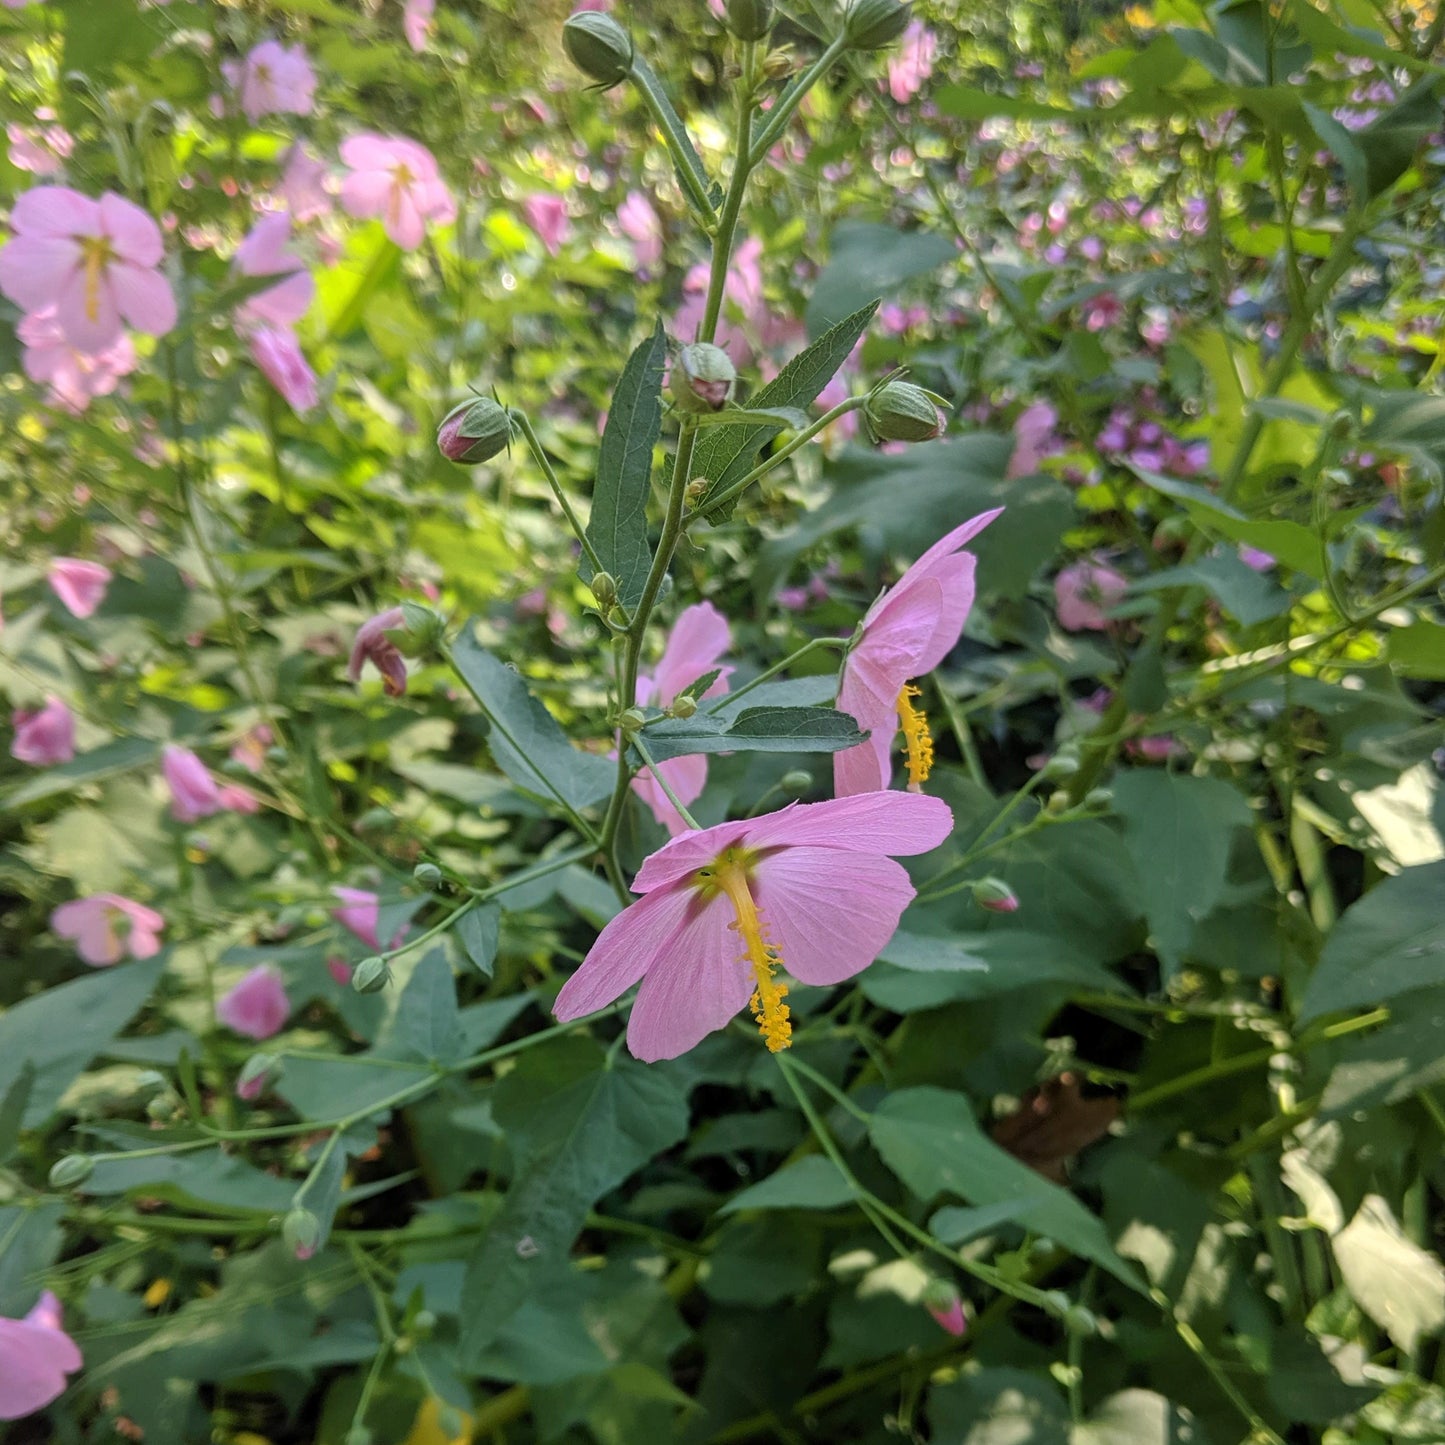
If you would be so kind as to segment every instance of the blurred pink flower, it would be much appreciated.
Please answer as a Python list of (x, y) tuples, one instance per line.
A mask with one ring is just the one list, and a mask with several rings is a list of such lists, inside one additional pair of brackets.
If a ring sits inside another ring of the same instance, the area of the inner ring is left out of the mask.
[(299, 415), (318, 405), (317, 377), (307, 361), (293, 333), (285, 327), (255, 326), (247, 338), (252, 358), (260, 371)]
[(291, 216), (283, 210), (262, 216), (237, 248), (233, 263), (236, 274), (250, 278), (277, 276), (278, 284), (251, 296), (236, 310), (239, 321), (285, 327), (300, 320), (310, 305), (316, 285), (301, 258), (290, 248)]
[(854, 718), (870, 735), (864, 743), (833, 755), (835, 794), (840, 798), (887, 789), (892, 779), (892, 742), (900, 727), (904, 731), (911, 791), (927, 778), (933, 752), (925, 718), (913, 703), (910, 680), (935, 669), (957, 644), (974, 601), (976, 558), (962, 549), (1003, 511), (994, 508), (949, 531), (909, 568), (892, 588), (883, 590), (864, 616), (861, 637), (846, 657), (836, 707)]
[(48, 401), (79, 415), (93, 398), (114, 393), (120, 379), (134, 370), (139, 360), (129, 336), (123, 333), (111, 345), (95, 353), (79, 350), (67, 339), (58, 322), (54, 305), (21, 317), (15, 332), (23, 345), (22, 366), (30, 380), (49, 386)]
[(192, 823), (225, 809), (220, 788), (206, 766), (193, 751), (168, 743), (162, 752), (162, 772), (171, 795), (171, 815), (177, 822)]
[(1124, 314), (1124, 305), (1113, 292), (1103, 292), (1083, 304), (1083, 317), (1086, 329), (1095, 332), (1111, 328), (1121, 320)]
[(420, 52), (424, 50), (433, 28), (433, 18), (436, 0), (406, 0), (403, 19), (403, 30), (408, 43), (413, 51)]
[[(641, 706), (668, 708), (676, 698), (713, 668), (732, 642), (728, 622), (711, 603), (704, 602), (687, 608), (678, 616), (653, 676), (638, 676), (635, 701)], [(657, 768), (685, 808), (695, 801), (705, 789), (708, 767), (705, 755), (691, 755), (665, 760)], [(631, 788), (653, 813), (654, 818), (674, 836), (688, 827), (650, 770), (645, 769), (634, 777)], [(734, 669), (727, 665), (703, 696), (714, 697), (727, 693), (727, 678)]]
[(216, 1015), (218, 1022), (236, 1032), (257, 1040), (273, 1036), (284, 1026), (291, 1010), (280, 973), (272, 965), (262, 964), (252, 969), (232, 988), (216, 1002)]
[(931, 75), (937, 51), (937, 40), (933, 32), (915, 19), (907, 26), (897, 51), (889, 59), (887, 67), (889, 92), (895, 102), (905, 104), (916, 95)]
[(280, 182), (280, 191), (288, 210), (297, 222), (305, 223), (329, 212), (332, 207), (332, 198), (324, 184), (328, 171), (325, 162), (313, 155), (301, 141), (295, 141), (285, 154)]
[(357, 218), (381, 217), (386, 234), (395, 244), (409, 251), (422, 245), (427, 220), (448, 223), (456, 219), (456, 203), (441, 178), (433, 155), (423, 145), (405, 138), (365, 133), (350, 137), (341, 144), (340, 157), (351, 172), (342, 184), (341, 201), (348, 213)]
[[(378, 934), (380, 909), (380, 898), (375, 892), (334, 885), (330, 891), (342, 902), (342, 906), (332, 911), (332, 917), (370, 947), (379, 951), (384, 949)], [(387, 947), (396, 948), (404, 939), (407, 931), (404, 925), (397, 932)]]
[(1257, 572), (1265, 572), (1274, 568), (1277, 564), (1276, 558), (1271, 554), (1248, 545), (1241, 545), (1239, 551), (1240, 560), (1248, 567)]
[(11, 715), (16, 732), (10, 748), (11, 756), (17, 760), (35, 766), (50, 766), (71, 761), (75, 754), (75, 727), (73, 715), (64, 702), (50, 695), (38, 711), (17, 710)]
[[(83, 1368), (82, 1353), (62, 1328), (61, 1307), (56, 1295), (46, 1290), (35, 1305), (22, 1319), (0, 1318), (0, 1420), (13, 1421), (35, 1413), (59, 1398), (66, 1388), (66, 1376)], [(16, 0), (5, 0), (14, 9)]]
[(49, 585), (66, 608), (76, 618), (88, 618), (95, 612), (104, 599), (112, 574), (103, 564), (67, 557), (53, 559), (48, 572)]
[(177, 323), (176, 303), (168, 282), (158, 269), (164, 255), (160, 230), (152, 218), (132, 203), (108, 191), (97, 200), (62, 186), (42, 186), (29, 189), (16, 200), (11, 215), (12, 239), (0, 249), (0, 292), (29, 314), (54, 305), (56, 320), (68, 341), (81, 351), (100, 352), (120, 339), (123, 321), (143, 332), (162, 336)]
[(1181, 750), (1171, 734), (1156, 734), (1131, 740), (1126, 745), (1126, 750), (1130, 755), (1152, 762), (1165, 762), (1178, 754)]
[(952, 813), (940, 798), (900, 793), (880, 793), (785, 808), (761, 817), (682, 834), (646, 859), (631, 888), (643, 896), (610, 921), (557, 998), (553, 1011), (560, 1021), (580, 1018), (610, 1004), (639, 981), (643, 984), (632, 1007), (626, 1039), (633, 1055), (646, 1061), (677, 1057), (749, 1006), (771, 1051), (788, 1047), (792, 1035), (785, 986), (774, 977), (780, 966), (806, 985), (832, 986), (865, 969), (892, 936), (914, 892), (907, 873), (891, 856), (924, 853), (944, 842), (952, 827)]
[(1059, 415), (1048, 401), (1038, 401), (1025, 408), (1014, 421), (1013, 428), (1015, 446), (1005, 475), (1010, 478), (1027, 475), (1037, 470), (1040, 460), (1060, 448), (1055, 431)]
[[(767, 341), (772, 321), (766, 302), (760, 265), (762, 242), (758, 237), (750, 237), (735, 250), (724, 284), (724, 304), (715, 342), (728, 351), (736, 366), (746, 365), (752, 357), (755, 339)], [(684, 298), (675, 315), (673, 333), (686, 343), (697, 338), (704, 315), (710, 268), (706, 263), (698, 263), (689, 270), (684, 280)]]
[(9, 143), (9, 159), (15, 168), (40, 176), (52, 175), (62, 169), (64, 161), (73, 151), (74, 141), (69, 132), (59, 125), (40, 127), (24, 127), (13, 123), (7, 123), (6, 132)]
[(1054, 585), (1057, 615), (1061, 626), (1069, 631), (1105, 630), (1111, 625), (1106, 614), (1121, 602), (1128, 588), (1128, 579), (1099, 560), (1086, 559), (1063, 568), (1056, 577)]
[(556, 256), (571, 233), (571, 225), (565, 201), (561, 196), (549, 193), (531, 195), (524, 201), (522, 209), (527, 222), (552, 256)]
[(386, 636), (387, 632), (404, 627), (404, 610), (398, 605), (368, 619), (357, 630), (348, 662), (348, 677), (354, 683), (360, 680), (364, 664), (369, 660), (382, 676), (386, 696), (397, 697), (405, 693), (407, 686), (407, 674), (405, 662), (396, 644)]
[(254, 123), (271, 114), (310, 115), (314, 108), (314, 92), (317, 81), (304, 48), (299, 45), (288, 47), (275, 40), (267, 40), (254, 47), (243, 61), (225, 61), (221, 68), (226, 80), (238, 94), (242, 111)]
[(50, 916), (50, 927), (59, 937), (75, 941), (78, 955), (85, 964), (97, 967), (114, 965), (127, 955), (138, 960), (154, 956), (160, 949), (159, 933), (165, 926), (164, 916), (148, 907), (114, 893), (99, 893), (65, 903), (56, 908)]
[(577, 11), (586, 11), (607, 12), (611, 10), (614, 0), (578, 0), (573, 8)]
[(661, 221), (649, 198), (643, 192), (631, 191), (618, 209), (616, 218), (620, 230), (633, 244), (635, 258), (640, 269), (647, 271), (657, 266), (663, 255), (663, 234)]
[(886, 303), (879, 308), (878, 318), (881, 328), (890, 335), (902, 335), (914, 328), (927, 323), (930, 318), (930, 311), (926, 306), (916, 305), (905, 308), (895, 303)]
[(242, 735), (232, 747), (229, 754), (230, 758), (253, 774), (259, 772), (265, 757), (265, 751), (274, 742), (274, 734), (269, 726), (263, 723), (255, 726)]

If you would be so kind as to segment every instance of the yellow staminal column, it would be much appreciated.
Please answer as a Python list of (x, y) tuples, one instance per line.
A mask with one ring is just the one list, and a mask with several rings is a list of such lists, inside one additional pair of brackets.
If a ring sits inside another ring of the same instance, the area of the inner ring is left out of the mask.
[(920, 695), (920, 688), (911, 684), (905, 684), (899, 694), (896, 707), (905, 741), (910, 790), (917, 791), (930, 774), (933, 761), (933, 745), (925, 714), (912, 701)]
[(111, 256), (109, 245), (104, 238), (90, 237), (83, 240), (85, 287), (85, 312), (87, 319), (93, 322), (97, 320), (99, 313), (100, 285), (105, 267)]
[(765, 931), (749, 888), (744, 863), (725, 856), (716, 866), (713, 877), (718, 887), (727, 895), (735, 913), (733, 927), (743, 939), (755, 978), (755, 989), (749, 1005), (770, 1052), (777, 1052), (791, 1046), (790, 1010), (783, 1000), (788, 990), (773, 977), (780, 960), (778, 949), (767, 941)]

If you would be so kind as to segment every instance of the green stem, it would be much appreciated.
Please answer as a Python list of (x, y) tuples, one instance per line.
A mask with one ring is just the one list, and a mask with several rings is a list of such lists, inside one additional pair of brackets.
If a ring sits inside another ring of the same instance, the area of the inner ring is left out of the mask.
[[(754, 46), (748, 42), (743, 49), (743, 83), (738, 99), (736, 128), (734, 142), (734, 169), (719, 220), (715, 243), (716, 250), (730, 259), (742, 203), (750, 170), (749, 149), (753, 104), (751, 77)], [(710, 340), (715, 336), (726, 288), (728, 265), (711, 269), (701, 330), (701, 339)]]
[(847, 42), (841, 34), (832, 41), (812, 64), (794, 80), (778, 99), (768, 113), (768, 119), (763, 128), (753, 140), (747, 156), (748, 167), (754, 167), (761, 162), (786, 127), (801, 102), (814, 85), (847, 50)]
[(680, 816), (693, 831), (700, 830), (700, 825), (673, 790), (638, 734), (634, 734), (630, 740), (630, 745), (636, 749), (657, 783)]

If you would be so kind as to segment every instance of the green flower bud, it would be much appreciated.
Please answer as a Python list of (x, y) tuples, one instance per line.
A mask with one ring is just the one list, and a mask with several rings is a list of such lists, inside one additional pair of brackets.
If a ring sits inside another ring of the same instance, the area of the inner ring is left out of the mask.
[(594, 575), (589, 586), (600, 610), (605, 617), (617, 601), (618, 594), (616, 580), (609, 572), (601, 571)]
[(374, 1445), (374, 1438), (372, 1432), (364, 1426), (358, 1425), (352, 1427), (343, 1438), (343, 1445)]
[(675, 698), (669, 709), (672, 716), (681, 719), (690, 718), (696, 714), (698, 707), (696, 699), (686, 693)]
[(61, 1157), (49, 1171), (48, 1183), (51, 1188), (58, 1190), (67, 1190), (75, 1188), (86, 1181), (93, 1172), (94, 1162), (90, 1156), (83, 1154), (73, 1154)]
[(412, 1322), (412, 1328), (417, 1334), (425, 1336), (431, 1334), (436, 1328), (437, 1318), (433, 1312), (422, 1308), (415, 1316)]
[(634, 734), (642, 729), (646, 721), (645, 715), (640, 709), (633, 707), (625, 710), (619, 717), (619, 726), (625, 734)]
[(416, 865), (413, 871), (413, 878), (416, 883), (428, 888), (433, 888), (442, 883), (444, 875), (436, 864), (429, 862), (421, 862)]
[(908, 6), (898, 0), (853, 0), (844, 17), (844, 37), (853, 49), (866, 51), (884, 48), (900, 37), (909, 23), (910, 13)]
[(811, 773), (805, 770), (793, 770), (785, 774), (780, 781), (780, 789), (789, 796), (800, 797), (807, 793), (813, 785), (814, 780)]
[(1087, 808), (1103, 810), (1112, 805), (1114, 795), (1111, 789), (1104, 787), (1089, 790), (1083, 801)]
[(989, 877), (972, 884), (973, 895), (976, 903), (987, 911), (1003, 913), (1012, 913), (1019, 909), (1019, 899), (1010, 887), (1000, 879)]
[(945, 423), (934, 394), (906, 381), (891, 381), (876, 390), (867, 401), (864, 412), (870, 431), (877, 440), (920, 442), (935, 439), (943, 433)]
[(728, 27), (737, 38), (750, 42), (762, 40), (768, 34), (773, 22), (772, 0), (727, 0), (726, 13)]
[(1080, 765), (1076, 757), (1068, 754), (1057, 754), (1048, 761), (1040, 772), (1046, 781), (1066, 781), (1078, 773)]
[(573, 15), (565, 22), (563, 29), (563, 43), (569, 57), (582, 72), (603, 88), (615, 86), (627, 78), (633, 64), (634, 48), (629, 33), (607, 14), (584, 10)]
[(351, 983), (354, 990), (363, 995), (383, 990), (390, 981), (389, 965), (385, 959), (379, 956), (372, 956), (362, 961), (353, 972)]
[(438, 428), (437, 445), (443, 456), (460, 465), (474, 465), (490, 460), (506, 448), (511, 438), (511, 423), (507, 410), (491, 398), (483, 397), (458, 405), (449, 412)]
[(293, 1206), (284, 1217), (282, 1225), (282, 1238), (298, 1259), (307, 1260), (314, 1254), (321, 1235), (320, 1221), (314, 1213), (302, 1206)]
[(738, 374), (724, 349), (708, 343), (694, 343), (680, 348), (670, 372), (670, 391), (679, 409), (694, 413), (714, 412), (719, 410), (732, 398)]

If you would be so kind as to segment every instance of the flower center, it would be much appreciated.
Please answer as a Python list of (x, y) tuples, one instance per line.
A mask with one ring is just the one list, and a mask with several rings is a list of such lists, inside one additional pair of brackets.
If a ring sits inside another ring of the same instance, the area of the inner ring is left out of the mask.
[(778, 949), (770, 943), (748, 884), (748, 866), (753, 857), (744, 849), (730, 848), (721, 853), (713, 864), (698, 871), (696, 881), (705, 892), (720, 891), (728, 897), (734, 912), (734, 922), (729, 926), (741, 936), (756, 985), (748, 1005), (769, 1050), (776, 1052), (791, 1046), (790, 1010), (783, 1000), (788, 991), (787, 986), (776, 981), (773, 975), (782, 960)]
[(912, 700), (920, 695), (920, 689), (912, 684), (905, 684), (899, 694), (896, 706), (906, 747), (909, 788), (916, 791), (929, 776), (933, 761), (933, 745), (925, 714)]
[(398, 162), (392, 168), (392, 186), (388, 201), (388, 219), (392, 225), (398, 225), (403, 202), (408, 190), (415, 178), (407, 165), (403, 162)]
[(88, 320), (96, 322), (99, 312), (100, 288), (106, 268), (115, 255), (107, 238), (103, 236), (85, 236), (79, 238), (82, 252), (85, 277), (85, 312)]

